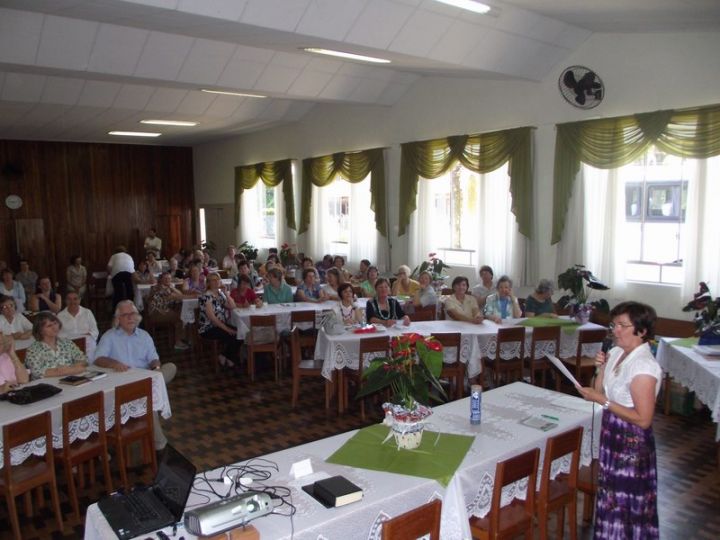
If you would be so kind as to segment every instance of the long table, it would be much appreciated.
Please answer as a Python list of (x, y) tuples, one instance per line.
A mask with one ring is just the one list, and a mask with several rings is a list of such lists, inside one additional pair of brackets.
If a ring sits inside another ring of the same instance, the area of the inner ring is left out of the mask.
[[(380, 539), (382, 522), (435, 498), (443, 500), (441, 535), (444, 540), (470, 538), (468, 520), (470, 515), (485, 516), (490, 509), (496, 463), (535, 447), (541, 448), (541, 463), (547, 438), (578, 426), (584, 427), (580, 464), (587, 465), (597, 453), (601, 410), (584, 400), (522, 383), (515, 383), (483, 393), (482, 425), (469, 425), (469, 397), (434, 408), (428, 430), (472, 436), (474, 440), (460, 466), (446, 487), (431, 479), (331, 464), (324, 461), (355, 434), (356, 430), (261, 457), (277, 464), (279, 469), (266, 484), (290, 487), (292, 503), (297, 509), (292, 521), (288, 517), (269, 515), (253, 522), (262, 538), (281, 540), (292, 538), (299, 540), (336, 539)], [(301, 490), (301, 486), (312, 482), (317, 476), (341, 474), (362, 488), (364, 493), (363, 501), (334, 509), (326, 509)], [(97, 505), (93, 504), (88, 509), (86, 517), (85, 540), (112, 539), (113, 534)], [(519, 424), (524, 417), (545, 413), (558, 418), (558, 426), (546, 432)], [(295, 480), (289, 475), (292, 464), (303, 459), (310, 459), (315, 472), (312, 476)], [(502, 505), (506, 505), (521, 492), (523, 481), (503, 491)], [(187, 505), (188, 509), (207, 504), (209, 497), (193, 491)], [(569, 455), (555, 462), (552, 470), (554, 475), (569, 468)], [(203, 474), (207, 479), (221, 479), (222, 467)], [(181, 534), (188, 540), (194, 537), (185, 531)], [(289, 510), (278, 508), (277, 512)]]
[(709, 407), (714, 422), (718, 424), (716, 440), (720, 442), (720, 357), (706, 357), (696, 352), (690, 347), (675, 344), (672, 342), (682, 343), (686, 340), (679, 340), (671, 338), (662, 338), (659, 343), (657, 355), (657, 360), (663, 370), (682, 385), (695, 392), (698, 398)]
[[(93, 370), (108, 371), (108, 376), (80, 386), (61, 385), (58, 377), (46, 378), (29, 383), (45, 382), (62, 388), (62, 392), (52, 397), (27, 405), (15, 405), (5, 401), (0, 402), (0, 427), (47, 411), (51, 411), (53, 448), (62, 448), (63, 441), (62, 432), (62, 404), (99, 391), (105, 392), (105, 418), (106, 430), (115, 425), (114, 402), (114, 387), (150, 377), (152, 379), (153, 409), (167, 419), (172, 415), (166, 386), (161, 372), (141, 369), (131, 369), (125, 372), (115, 372), (92, 366)], [(11, 452), (11, 460), (13, 464), (21, 463), (32, 455), (45, 455), (44, 443), (36, 445), (31, 444), (15, 448)], [(70, 438), (71, 442), (79, 438), (86, 439), (92, 432), (97, 432), (98, 424), (96, 418), (89, 421), (78, 421), (71, 425)], [(141, 416), (146, 412), (145, 404), (132, 402), (128, 407), (123, 408), (121, 422), (125, 423), (129, 418)], [(0, 469), (3, 465), (3, 439), (0, 431)]]

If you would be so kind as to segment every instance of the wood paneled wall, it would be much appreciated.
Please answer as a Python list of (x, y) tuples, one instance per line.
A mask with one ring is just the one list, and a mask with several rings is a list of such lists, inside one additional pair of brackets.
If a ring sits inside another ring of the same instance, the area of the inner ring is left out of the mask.
[[(163, 241), (163, 255), (173, 254), (182, 246), (190, 247), (195, 241), (192, 152), (191, 148), (130, 145), (13, 141), (0, 141), (0, 260), (4, 260), (17, 272), (19, 257), (28, 258), (32, 269), (64, 284), (69, 258), (74, 254), (82, 255), (89, 272), (104, 269), (115, 245), (124, 244), (135, 259), (143, 255), (143, 242), (149, 227), (155, 227)], [(45, 249), (40, 253), (17, 253), (18, 220), (42, 219)], [(10, 193), (22, 196), (23, 206), (17, 210), (8, 209), (4, 201)]]

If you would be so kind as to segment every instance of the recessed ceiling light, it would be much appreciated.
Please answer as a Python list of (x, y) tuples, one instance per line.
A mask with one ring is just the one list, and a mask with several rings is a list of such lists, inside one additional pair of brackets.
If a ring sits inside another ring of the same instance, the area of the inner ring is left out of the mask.
[(361, 61), (375, 63), (391, 63), (391, 60), (380, 58), (333, 50), (318, 48), (309, 48), (302, 48), (303, 51), (319, 54), (332, 56)]
[(258, 98), (265, 98), (268, 96), (263, 95), (247, 93), (236, 92), (215, 90), (205, 89), (201, 89), (201, 92), (224, 95), (237, 96), (243, 97)]
[(477, 13), (483, 14), (488, 13), (491, 9), (491, 7), (483, 3), (472, 0), (436, 0), (436, 1), (449, 5), (457, 7)]
[(157, 137), (161, 135), (161, 133), (149, 132), (122, 131), (111, 131), (107, 133), (110, 135), (117, 136), (145, 137)]
[(185, 121), (167, 120), (148, 119), (146, 120), (141, 120), (140, 123), (143, 124), (159, 125), (178, 126), (186, 126), (190, 127), (198, 125), (198, 122)]

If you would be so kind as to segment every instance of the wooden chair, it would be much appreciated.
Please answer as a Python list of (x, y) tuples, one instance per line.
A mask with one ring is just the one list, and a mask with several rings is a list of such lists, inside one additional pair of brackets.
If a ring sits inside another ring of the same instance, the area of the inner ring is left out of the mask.
[(247, 348), (248, 372), (251, 381), (255, 381), (255, 356), (259, 353), (269, 353), (273, 356), (275, 376), (275, 381), (279, 382), (279, 372), (282, 344), (278, 339), (276, 327), (276, 319), (275, 315), (255, 315), (250, 317), (250, 328), (246, 338)]
[[(583, 356), (583, 346), (595, 343), (601, 343), (607, 337), (608, 333), (607, 329), (596, 329), (592, 330), (580, 330), (578, 334), (578, 343), (575, 356), (568, 358), (560, 358), (573, 374), (577, 380), (586, 386), (595, 370), (595, 360), (594, 356)], [(556, 377), (556, 389), (560, 391), (561, 377)], [(583, 381), (583, 374), (585, 374), (586, 381)]]
[[(343, 379), (342, 398), (343, 404), (340, 410), (348, 408), (348, 383), (353, 381), (358, 391), (362, 385), (362, 375), (366, 356), (372, 354), (374, 357), (378, 355), (388, 356), (389, 352), (389, 341), (387, 336), (374, 337), (364, 338), (360, 340), (358, 370), (353, 370), (346, 367), (343, 371)], [(360, 400), (361, 415), (361, 419), (365, 421), (365, 399)]]
[(454, 393), (455, 399), (461, 399), (464, 394), (465, 370), (465, 364), (460, 360), (461, 344), (461, 333), (434, 333), (433, 335), (443, 346), (443, 348), (455, 348), (456, 352), (456, 358), (454, 363), (443, 363), (442, 370), (440, 376), (442, 378), (447, 378), (451, 380), (454, 387)]
[[(581, 426), (547, 439), (540, 488), (536, 495), (537, 513), (541, 540), (547, 540), (548, 513), (557, 512), (557, 529), (559, 538), (564, 536), (564, 521), (565, 507), (569, 506), (570, 540), (577, 540), (577, 493), (578, 467), (583, 430)], [(550, 478), (553, 461), (571, 453), (570, 471), (566, 474), (562, 473), (558, 474), (554, 480)]]
[[(501, 462), (497, 463), (496, 467), (490, 512), (484, 518), (470, 517), (470, 526), (473, 539), (492, 540), (504, 538), (514, 538), (524, 531), (526, 540), (531, 540), (533, 536), (533, 516), (536, 479), (540, 452), (537, 447), (529, 451)], [(528, 481), (525, 502), (515, 498), (510, 505), (500, 507), (502, 487), (527, 477)]]
[[(323, 360), (303, 360), (301, 352), (302, 342), (302, 338), (297, 327), (293, 327), (290, 336), (290, 352), (292, 371), (292, 394), (291, 407), (295, 408), (299, 397), (300, 381), (303, 377), (318, 377), (324, 379), (322, 372)], [(325, 379), (325, 409), (329, 410), (330, 399), (332, 391), (332, 382)]]
[[(492, 370), (493, 378), (493, 384), (497, 387), (503, 374), (508, 374), (505, 380), (505, 384), (517, 380), (522, 380), (524, 362), (525, 340), (525, 327), (521, 326), (516, 327), (502, 328), (498, 329), (496, 352), (495, 359), (483, 358), (484, 364)], [(510, 344), (512, 343), (518, 343), (518, 354), (510, 358), (501, 358), (501, 352), (504, 344)], [(515, 378), (508, 378), (514, 374)]]
[(364, 292), (361, 286), (356, 285), (352, 285), (353, 293), (357, 298), (360, 298), (364, 296)]
[(382, 540), (415, 540), (419, 538), (429, 537), (429, 540), (440, 540), (440, 526), (442, 505), (441, 501), (436, 499), (407, 512), (383, 522), (382, 527)]
[(595, 504), (595, 498), (597, 490), (599, 468), (597, 459), (594, 459), (589, 466), (583, 467), (579, 467), (578, 473), (577, 490), (584, 493), (583, 502), (583, 521), (589, 524), (592, 520)]
[[(135, 382), (115, 387), (115, 400), (114, 407), (115, 423), (113, 429), (107, 433), (108, 444), (116, 448), (116, 455), (119, 466), (121, 481), (125, 488), (130, 488), (127, 476), (128, 455), (129, 446), (135, 442), (139, 441), (143, 450), (144, 463), (151, 463), (153, 473), (157, 473), (157, 467), (153, 427), (154, 421), (152, 391), (152, 379), (148, 377)], [(146, 410), (144, 415), (137, 417), (129, 417), (124, 425), (121, 421), (122, 417), (122, 406), (141, 399), (146, 399)]]
[(414, 313), (409, 315), (410, 319), (414, 322), (421, 321), (429, 321), (436, 320), (436, 314), (437, 310), (435, 304), (430, 306), (422, 307), (416, 307)]
[(27, 348), (23, 348), (25, 349), (20, 349), (15, 351), (16, 354), (20, 362), (24, 365), (25, 363), (27, 352)]
[(291, 311), (290, 325), (292, 329), (298, 325), (301, 351), (305, 349), (312, 349), (313, 353), (317, 339), (316, 314), (316, 311), (301, 310)]
[[(80, 516), (76, 484), (72, 469), (77, 468), (81, 488), (84, 484), (83, 463), (89, 462), (91, 486), (95, 484), (95, 458), (99, 458), (102, 464), (106, 490), (109, 495), (112, 491), (112, 482), (110, 473), (105, 424), (104, 393), (98, 392), (93, 394), (64, 403), (62, 408), (63, 418), (63, 448), (56, 451), (56, 459), (63, 463), (66, 475), (68, 490), (73, 509), (76, 519), (81, 520)], [(70, 442), (70, 432), (72, 422), (97, 415), (97, 425), (98, 431), (86, 439), (77, 439), (74, 444)]]
[(78, 337), (80, 338), (75, 338), (71, 340), (83, 353), (86, 353), (86, 341), (85, 337)]
[(530, 355), (525, 361), (530, 372), (531, 384), (536, 385), (536, 372), (540, 371), (542, 375), (542, 387), (546, 386), (546, 376), (548, 371), (552, 369), (552, 365), (545, 357), (541, 358), (536, 358), (536, 349), (539, 342), (554, 342), (553, 354), (558, 357), (560, 349), (560, 338), (561, 326), (548, 326), (546, 327), (534, 327), (531, 337)]
[[(4, 465), (0, 482), (0, 493), (5, 497), (13, 533), (15, 540), (22, 540), (16, 504), (16, 496), (26, 493), (25, 503), (27, 515), (32, 515), (30, 491), (45, 484), (49, 484), (53, 509), (59, 531), (63, 531), (62, 513), (60, 507), (54, 464), (54, 455), (52, 444), (51, 412), (47, 411), (3, 426), (3, 451)], [(32, 457), (19, 465), (11, 465), (11, 449), (30, 443), (40, 438), (45, 438), (45, 454), (42, 460)]]
[(216, 374), (219, 374), (219, 353), (218, 340), (206, 339), (199, 332), (199, 307), (194, 309), (194, 318), (195, 322), (192, 326), (192, 338), (197, 358), (203, 357), (206, 346), (210, 352), (210, 361)]

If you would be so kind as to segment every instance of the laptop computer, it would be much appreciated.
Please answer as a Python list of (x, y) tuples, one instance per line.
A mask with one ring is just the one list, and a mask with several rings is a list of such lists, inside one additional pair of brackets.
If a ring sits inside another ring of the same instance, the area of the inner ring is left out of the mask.
[(110, 525), (121, 540), (127, 539), (172, 525), (182, 520), (185, 507), (196, 473), (196, 467), (172, 446), (168, 444), (162, 453), (154, 483), (150, 486), (138, 486), (127, 492), (119, 491), (101, 499), (97, 504)]

